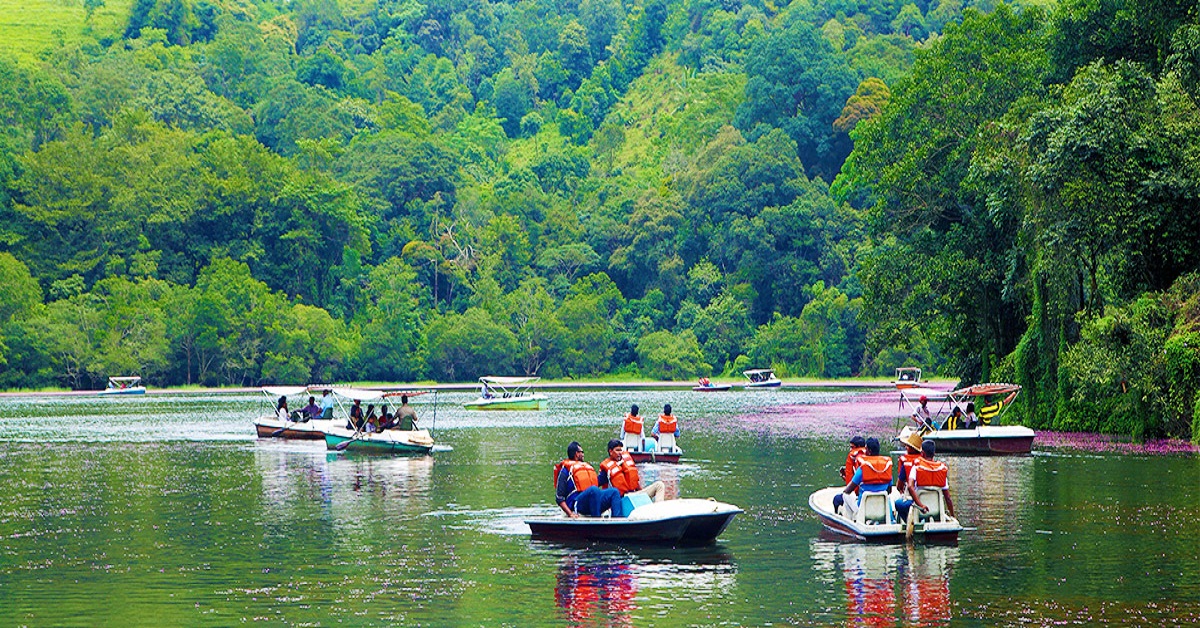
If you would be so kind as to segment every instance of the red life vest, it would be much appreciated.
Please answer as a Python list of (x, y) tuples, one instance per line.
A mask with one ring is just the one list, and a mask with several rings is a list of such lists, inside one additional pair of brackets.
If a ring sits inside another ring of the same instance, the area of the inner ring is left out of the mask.
[(643, 431), (643, 420), (641, 416), (631, 414), (627, 414), (624, 420), (624, 432), (642, 435)]
[(942, 488), (948, 486), (948, 469), (945, 464), (940, 461), (930, 460), (923, 457), (916, 461), (915, 466), (915, 487)]
[(557, 487), (558, 476), (562, 468), (567, 468), (575, 487), (575, 490), (581, 492), (591, 486), (598, 486), (598, 475), (592, 466), (585, 462), (569, 460), (566, 459), (556, 464), (554, 471), (554, 482)]
[(902, 487), (906, 485), (910, 473), (917, 460), (921, 458), (921, 454), (917, 453), (910, 454), (906, 453), (899, 456), (899, 467), (898, 486)]
[(844, 481), (849, 482), (852, 478), (859, 465), (859, 458), (866, 454), (866, 447), (854, 447), (848, 452), (846, 460), (845, 467), (841, 472)]
[(677, 429), (677, 419), (672, 415), (660, 415), (658, 425), (659, 433), (675, 433)]
[(619, 490), (622, 495), (635, 491), (640, 490), (640, 478), (635, 464), (631, 456), (627, 452), (620, 462), (613, 461), (610, 457), (601, 462), (600, 466), (607, 474), (609, 484)]
[(891, 458), (887, 456), (876, 456), (864, 455), (858, 458), (862, 475), (862, 484), (886, 484), (892, 482), (892, 474), (893, 464)]

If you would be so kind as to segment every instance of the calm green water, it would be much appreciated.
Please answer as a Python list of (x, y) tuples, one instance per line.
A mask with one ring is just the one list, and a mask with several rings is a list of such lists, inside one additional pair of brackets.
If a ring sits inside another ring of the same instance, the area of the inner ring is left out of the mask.
[[(1055, 449), (1020, 458), (950, 458), (952, 487), (961, 520), (979, 530), (964, 535), (956, 548), (864, 546), (827, 540), (806, 505), (809, 492), (835, 482), (845, 447), (833, 437), (807, 438), (803, 424), (789, 431), (787, 415), (773, 414), (764, 428), (753, 416), (776, 405), (835, 402), (853, 393), (786, 391), (702, 395), (662, 391), (551, 393), (551, 410), (538, 413), (472, 413), (459, 408), (469, 395), (441, 394), (435, 436), (453, 449), (422, 459), (332, 455), (319, 443), (256, 440), (249, 420), (266, 409), (258, 396), (180, 395), (133, 398), (0, 398), (0, 421), (6, 441), (0, 453), (0, 625), (229, 625), (261, 621), (302, 625), (835, 625), (1195, 624), (1200, 618), (1200, 460), (1193, 456), (1125, 457)], [(687, 550), (565, 546), (531, 541), (521, 518), (553, 511), (551, 469), (570, 439), (580, 440), (594, 463), (631, 401), (653, 416), (668, 401), (681, 417), (687, 465), (643, 465), (647, 479), (662, 479), (685, 497), (715, 497), (746, 509), (714, 547)], [(426, 423), (432, 418), (429, 405), (417, 407)]]

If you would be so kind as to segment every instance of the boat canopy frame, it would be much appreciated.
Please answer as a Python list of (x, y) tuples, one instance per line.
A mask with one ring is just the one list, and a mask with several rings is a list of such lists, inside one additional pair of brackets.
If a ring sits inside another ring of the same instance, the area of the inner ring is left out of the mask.
[[(752, 382), (767, 381), (775, 377), (774, 369), (767, 368), (763, 369), (752, 369), (743, 371), (742, 374)], [(752, 376), (766, 374), (766, 377), (756, 379)]]
[[(902, 407), (906, 404), (914, 415), (923, 396), (930, 402), (938, 402), (937, 409), (931, 412), (933, 426), (935, 430), (940, 430), (955, 407), (961, 407), (965, 410), (966, 403), (982, 399), (1004, 395), (1004, 398), (983, 408), (976, 409), (979, 418), (987, 422), (998, 421), (1006, 412), (1022, 389), (1020, 385), (1005, 383), (984, 383), (948, 391), (917, 387), (899, 389)], [(985, 408), (994, 408), (994, 411), (989, 411), (985, 417)]]
[(478, 378), (487, 391), (499, 391), (501, 397), (510, 398), (525, 396), (533, 394), (532, 386), (542, 379), (537, 376), (513, 377), (486, 376)]

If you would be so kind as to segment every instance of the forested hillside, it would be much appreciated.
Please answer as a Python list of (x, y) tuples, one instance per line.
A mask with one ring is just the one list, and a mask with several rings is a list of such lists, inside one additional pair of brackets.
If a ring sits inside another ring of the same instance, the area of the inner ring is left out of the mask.
[[(0, 59), (0, 386), (98, 386), (107, 375), (137, 373), (157, 384), (249, 384), (336, 380), (467, 380), (483, 374), (531, 373), (573, 378), (614, 373), (679, 379), (770, 364), (784, 376), (876, 374), (913, 362), (970, 380), (1013, 378), (1026, 386), (1025, 419), (1032, 424), (1148, 435), (1187, 434), (1197, 413), (1200, 229), (1197, 193), (1196, 79), (1200, 76), (1200, 29), (1193, 4), (1127, 2), (964, 6), (959, 0), (861, 2), (652, 0), (418, 2), (414, 0), (135, 0), (127, 6), (68, 0), (83, 26)], [(96, 17), (124, 9), (115, 29)]]

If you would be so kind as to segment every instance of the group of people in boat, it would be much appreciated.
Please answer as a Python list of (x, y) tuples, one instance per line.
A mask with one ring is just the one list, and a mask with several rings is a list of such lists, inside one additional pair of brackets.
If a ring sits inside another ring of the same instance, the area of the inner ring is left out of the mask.
[[(673, 415), (671, 404), (665, 404), (662, 412), (654, 423), (648, 438), (653, 439), (652, 443), (646, 439), (644, 418), (639, 414), (639, 405), (633, 404), (624, 418), (621, 433), (622, 440), (625, 446), (636, 450), (645, 451), (656, 449), (673, 448), (675, 438), (679, 435), (680, 431), (677, 418)], [(669, 435), (668, 439), (663, 437)]]
[[(656, 481), (644, 487), (636, 463), (625, 447), (634, 442), (643, 450), (649, 449), (644, 432), (645, 424), (637, 405), (633, 404), (623, 420), (621, 430), (623, 438), (610, 440), (607, 445), (608, 456), (601, 462), (599, 472), (584, 460), (584, 452), (579, 442), (571, 442), (567, 448), (567, 457), (555, 465), (554, 472), (557, 505), (570, 517), (587, 516), (598, 517), (608, 510), (612, 517), (628, 517), (627, 506), (643, 501), (660, 502), (666, 498), (666, 485), (661, 481)], [(654, 442), (667, 441), (674, 442), (674, 438), (679, 432), (678, 419), (673, 415), (671, 404), (665, 404), (649, 435)], [(630, 497), (629, 504), (625, 502), (624, 497)]]
[(287, 396), (280, 396), (277, 402), (276, 415), (280, 420), (294, 422), (307, 422), (311, 420), (327, 420), (333, 418), (334, 401), (330, 390), (324, 390), (319, 406), (314, 396), (309, 396), (307, 405), (299, 410), (289, 412)]
[[(893, 463), (890, 456), (880, 454), (880, 444), (876, 438), (853, 437), (850, 441), (851, 446), (844, 465), (839, 471), (846, 485), (841, 494), (834, 496), (834, 511), (852, 519), (860, 504), (863, 492), (880, 492), (892, 499), (899, 520), (904, 522), (913, 506), (924, 513), (929, 511), (929, 507), (921, 502), (919, 495), (921, 489), (941, 491), (948, 515), (955, 516), (948, 481), (948, 468), (944, 462), (935, 459), (937, 445), (931, 440), (924, 440), (914, 433), (902, 441), (907, 451), (899, 456), (898, 472), (893, 480)], [(895, 486), (898, 495), (893, 498), (890, 491)]]
[(666, 485), (661, 481), (656, 481), (648, 486), (643, 486), (637, 465), (625, 450), (623, 441), (612, 438), (608, 443), (608, 455), (600, 464), (600, 472), (584, 460), (585, 454), (581, 445), (574, 441), (567, 446), (567, 458), (555, 465), (554, 473), (557, 504), (568, 517), (575, 518), (582, 516), (600, 517), (606, 510), (614, 517), (624, 517), (628, 515), (624, 498), (638, 495), (652, 502), (662, 502), (666, 496)]
[(965, 413), (958, 405), (953, 407), (950, 415), (943, 421), (939, 423), (928, 408), (928, 397), (923, 395), (919, 397), (919, 403), (911, 418), (920, 426), (922, 433), (939, 430), (974, 429), (987, 421), (981, 421), (976, 415), (975, 403), (971, 402), (967, 404)]
[[(350, 418), (345, 428), (370, 433), (376, 433), (388, 429), (393, 429), (409, 431), (417, 429), (417, 416), (415, 411), (408, 403), (408, 395), (401, 395), (401, 405), (394, 414), (389, 412), (387, 404), (381, 404), (377, 414), (374, 404), (369, 404), (364, 412), (360, 400), (354, 400), (349, 412)], [(307, 405), (300, 410), (289, 412), (286, 396), (280, 396), (277, 402), (276, 415), (280, 420), (303, 423), (313, 420), (329, 420), (333, 418), (334, 404), (333, 397), (330, 390), (324, 390), (319, 406), (314, 396), (309, 396)]]

